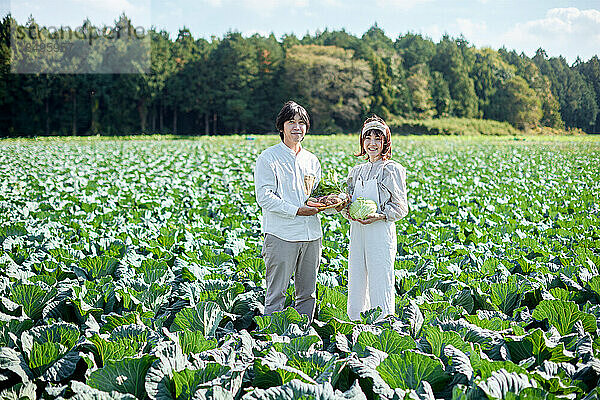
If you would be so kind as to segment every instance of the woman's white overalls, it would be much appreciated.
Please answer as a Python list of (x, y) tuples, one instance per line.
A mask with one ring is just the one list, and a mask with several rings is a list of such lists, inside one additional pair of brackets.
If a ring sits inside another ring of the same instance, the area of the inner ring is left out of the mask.
[[(350, 220), (350, 238), (348, 268), (348, 298), (347, 309), (349, 317), (353, 320), (359, 320), (361, 312), (378, 307), (382, 309), (381, 317), (394, 314), (395, 310), (394, 263), (397, 247), (395, 223), (382, 220), (366, 225)], [(352, 202), (359, 196), (377, 202), (377, 212), (381, 213), (376, 175), (373, 179), (363, 181), (361, 177), (357, 178), (352, 198)], [(384, 169), (383, 165), (377, 175), (381, 174)]]

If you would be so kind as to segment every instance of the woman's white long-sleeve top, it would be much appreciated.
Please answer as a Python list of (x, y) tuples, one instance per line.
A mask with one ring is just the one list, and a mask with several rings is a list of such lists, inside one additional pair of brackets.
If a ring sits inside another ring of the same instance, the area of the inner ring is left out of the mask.
[(393, 222), (402, 218), (408, 214), (408, 206), (406, 184), (406, 170), (402, 165), (397, 162), (389, 160), (380, 160), (373, 162), (368, 162), (355, 166), (350, 172), (347, 179), (348, 193), (352, 197), (358, 176), (364, 181), (377, 178), (377, 182), (380, 210), (385, 215), (387, 221)]

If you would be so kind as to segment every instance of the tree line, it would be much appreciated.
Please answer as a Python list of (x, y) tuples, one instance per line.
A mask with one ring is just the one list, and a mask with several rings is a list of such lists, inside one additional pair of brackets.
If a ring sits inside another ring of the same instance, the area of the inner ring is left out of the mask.
[[(376, 24), (359, 38), (343, 30), (319, 32), (299, 38), (291, 34), (282, 37), (254, 35), (246, 38), (236, 32), (227, 33), (223, 38), (197, 39), (184, 27), (173, 41), (165, 31), (149, 30), (151, 44), (150, 67), (148, 73), (125, 74), (57, 74), (53, 73), (11, 74), (11, 27), (45, 30), (32, 19), (20, 26), (9, 14), (1, 21), (0, 33), (0, 136), (39, 135), (102, 135), (152, 133), (197, 134), (259, 133), (272, 132), (275, 114), (285, 100), (293, 99), (306, 106), (313, 119), (313, 131), (320, 133), (355, 132), (366, 115), (375, 113), (386, 119), (428, 119), (450, 117), (478, 118), (505, 121), (519, 129), (543, 126), (561, 129), (578, 128), (586, 132), (600, 132), (600, 62), (597, 56), (569, 65), (564, 57), (550, 57), (540, 48), (532, 58), (507, 49), (476, 48), (463, 38), (442, 37), (437, 43), (419, 34), (407, 33), (392, 41)], [(116, 29), (124, 29), (131, 22), (124, 14), (115, 23)], [(83, 62), (106, 62), (91, 54)], [(81, 30), (98, 29), (85, 20)]]

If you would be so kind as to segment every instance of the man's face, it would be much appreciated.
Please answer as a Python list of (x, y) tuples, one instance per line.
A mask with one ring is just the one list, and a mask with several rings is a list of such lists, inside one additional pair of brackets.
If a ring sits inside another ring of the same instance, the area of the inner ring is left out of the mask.
[(306, 124), (297, 113), (293, 118), (288, 120), (284, 122), (283, 127), (283, 140), (286, 145), (291, 146), (295, 145), (301, 142), (306, 134), (307, 128)]

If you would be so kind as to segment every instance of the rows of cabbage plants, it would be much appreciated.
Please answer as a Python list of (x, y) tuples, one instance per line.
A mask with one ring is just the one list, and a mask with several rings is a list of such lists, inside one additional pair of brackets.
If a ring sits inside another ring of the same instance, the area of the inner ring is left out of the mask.
[[(422, 137), (395, 137), (393, 158), (407, 167), (410, 215), (397, 224), (396, 315), (381, 320), (377, 309), (364, 314), (361, 321), (350, 321), (346, 314), (347, 223), (338, 215), (322, 216), (324, 246), (318, 279), (318, 311), (312, 324), (292, 308), (264, 317), (264, 263), (261, 257), (260, 211), (255, 201), (252, 172), (256, 156), (279, 138), (257, 138), (135, 139), (130, 140), (66, 139), (0, 141), (0, 399), (323, 399), (598, 399), (600, 371), (598, 322), (600, 318), (600, 141), (587, 138), (545, 139)], [(303, 144), (319, 156), (324, 170), (345, 174), (356, 162), (356, 136), (308, 137)], [(293, 287), (289, 287), (287, 303), (293, 305)]]

